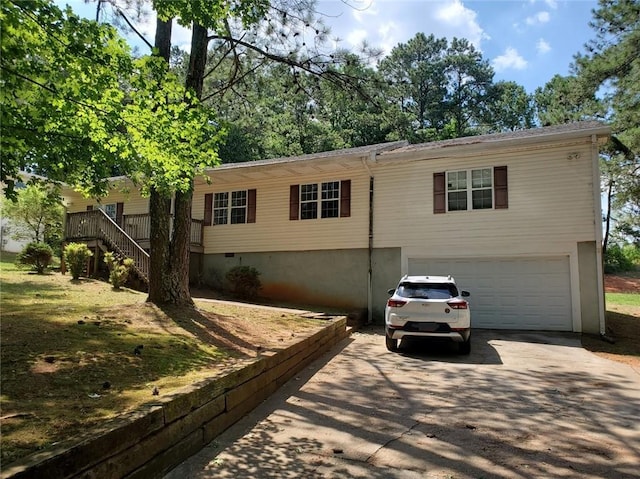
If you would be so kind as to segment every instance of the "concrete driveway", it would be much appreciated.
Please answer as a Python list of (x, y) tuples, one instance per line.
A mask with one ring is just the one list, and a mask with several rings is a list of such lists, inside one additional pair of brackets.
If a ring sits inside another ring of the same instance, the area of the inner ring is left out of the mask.
[(198, 454), (167, 475), (167, 479), (200, 478), (493, 478), (640, 478), (640, 373), (625, 365), (602, 359), (581, 348), (577, 335), (486, 331), (474, 331), (472, 355), (460, 357), (450, 345), (416, 343), (404, 346), (398, 355), (385, 351), (383, 329), (371, 328), (358, 332), (290, 382), (267, 401)]

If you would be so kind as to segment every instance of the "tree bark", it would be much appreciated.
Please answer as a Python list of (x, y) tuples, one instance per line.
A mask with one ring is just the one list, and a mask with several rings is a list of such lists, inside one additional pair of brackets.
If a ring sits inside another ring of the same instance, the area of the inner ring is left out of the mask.
[[(170, 248), (170, 209), (171, 199), (162, 194), (152, 187), (150, 194), (149, 208), (150, 218), (150, 260), (149, 283), (149, 294), (147, 301), (157, 304), (163, 304), (171, 301), (171, 280), (169, 273), (171, 265), (169, 260)], [(164, 21), (157, 19), (155, 46), (159, 50), (155, 53), (165, 59), (168, 68), (171, 43), (172, 20)]]
[(170, 206), (171, 200), (152, 188), (150, 195), (149, 207), (150, 215), (150, 247), (149, 294), (147, 301), (157, 304), (165, 303), (170, 301), (170, 280), (167, 273), (170, 266), (169, 261)]
[[(174, 304), (185, 306), (193, 305), (189, 288), (190, 250), (191, 215), (193, 192), (193, 179), (190, 188), (184, 192), (177, 191), (175, 195), (175, 206), (173, 230), (170, 245), (170, 254), (169, 258), (170, 266), (168, 270), (170, 277), (169, 301)], [(199, 101), (202, 97), (203, 81), (206, 64), (208, 42), (207, 37), (207, 29), (199, 25), (193, 26), (189, 67), (186, 80), (186, 89), (194, 92), (196, 97)]]
[(189, 306), (194, 305), (190, 295), (189, 282), (191, 214), (192, 204), (192, 187), (186, 192), (176, 192), (175, 197), (175, 211), (172, 238), (170, 244), (170, 267), (168, 270), (170, 283), (169, 298), (169, 303), (185, 306)]

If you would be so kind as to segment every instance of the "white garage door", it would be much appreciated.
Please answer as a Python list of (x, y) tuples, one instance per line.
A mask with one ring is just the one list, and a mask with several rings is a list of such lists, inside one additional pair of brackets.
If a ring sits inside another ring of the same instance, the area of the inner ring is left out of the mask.
[(472, 295), (469, 299), (472, 316), (472, 327), (496, 329), (541, 330), (572, 331), (572, 316), (569, 262), (568, 257), (528, 258), (436, 259), (410, 258), (408, 262), (409, 275), (453, 275), (460, 289), (469, 291)]

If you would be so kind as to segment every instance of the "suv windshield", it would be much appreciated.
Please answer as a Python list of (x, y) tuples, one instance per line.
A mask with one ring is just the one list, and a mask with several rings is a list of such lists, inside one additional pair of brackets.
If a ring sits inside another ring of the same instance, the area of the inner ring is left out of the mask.
[(402, 297), (408, 298), (431, 299), (448, 299), (458, 296), (458, 291), (455, 285), (450, 283), (410, 283), (401, 283), (397, 289), (396, 294)]

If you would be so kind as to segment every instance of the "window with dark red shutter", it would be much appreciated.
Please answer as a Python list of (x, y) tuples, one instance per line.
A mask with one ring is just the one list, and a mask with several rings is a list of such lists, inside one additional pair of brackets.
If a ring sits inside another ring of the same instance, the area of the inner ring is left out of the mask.
[(122, 226), (123, 224), (123, 216), (124, 204), (123, 202), (120, 202), (116, 203), (116, 218), (115, 220), (117, 225)]
[(212, 212), (213, 204), (212, 206), (213, 198), (213, 193), (209, 193), (204, 195), (204, 226), (212, 226)]
[(433, 200), (434, 214), (446, 213), (446, 192), (445, 173), (443, 172), (433, 173)]
[(251, 189), (246, 193), (248, 193), (247, 206), (247, 223), (256, 223), (256, 189)]
[(299, 220), (299, 185), (290, 185), (290, 220)]
[(507, 166), (501, 166), (499, 167), (494, 167), (494, 183), (495, 205), (495, 209), (508, 209), (508, 191), (507, 170)]
[(351, 187), (351, 180), (342, 180), (340, 188), (340, 217), (350, 217), (350, 209)]

